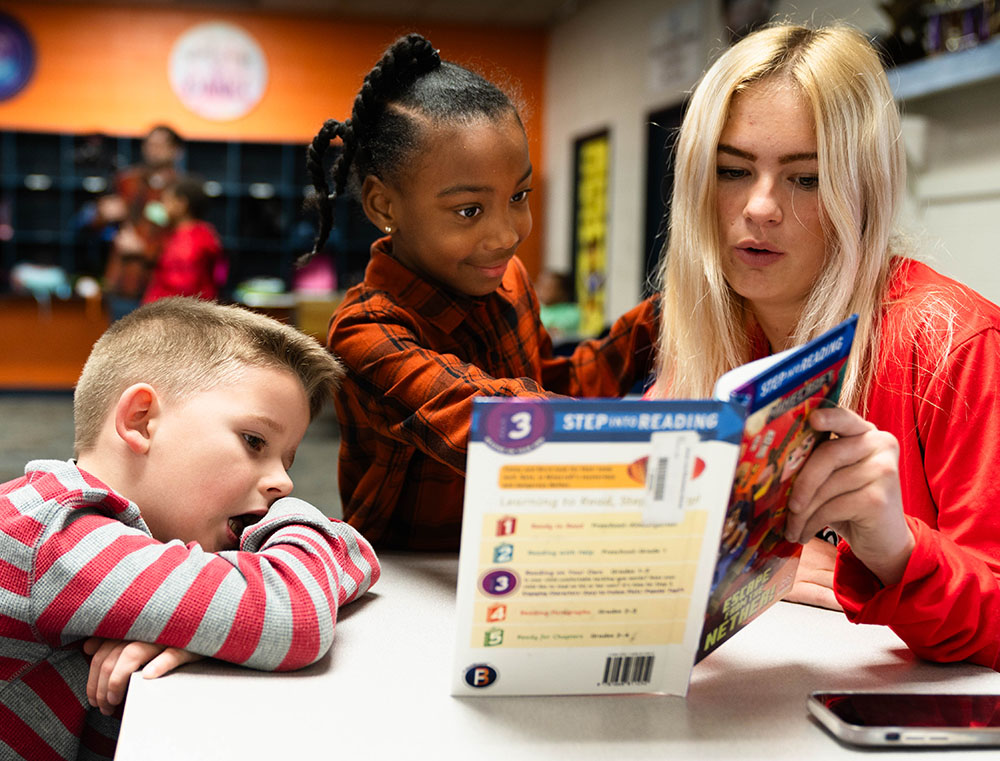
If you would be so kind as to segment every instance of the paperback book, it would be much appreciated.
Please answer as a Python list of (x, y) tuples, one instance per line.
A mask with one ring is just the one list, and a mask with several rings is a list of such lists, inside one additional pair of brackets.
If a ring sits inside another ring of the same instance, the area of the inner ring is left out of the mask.
[(800, 547), (782, 539), (788, 494), (795, 476), (821, 438), (808, 424), (808, 416), (817, 406), (836, 405), (857, 319), (852, 318), (806, 345), (726, 373), (711, 400), (605, 400), (476, 399), (470, 436), (457, 594), (457, 629), (452, 687), (454, 695), (602, 694), (646, 692), (685, 695), (693, 666), (784, 596), (791, 587)]

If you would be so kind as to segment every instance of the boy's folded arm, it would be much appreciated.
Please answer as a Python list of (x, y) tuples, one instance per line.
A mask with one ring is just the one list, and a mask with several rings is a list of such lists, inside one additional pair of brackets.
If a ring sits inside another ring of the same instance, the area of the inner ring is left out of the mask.
[(163, 544), (104, 515), (93, 513), (75, 520), (76, 530), (55, 533), (39, 549), (39, 567), (45, 569), (33, 582), (32, 599), (41, 608), (36, 625), (44, 637), (56, 645), (91, 636), (162, 644), (263, 670), (288, 670), (303, 667), (319, 659), (331, 646), (338, 607), (361, 596), (379, 577), (378, 561), (368, 543), (347, 524), (331, 520), (302, 500), (287, 498), (276, 501), (264, 519), (244, 531), (244, 550), (209, 554), (195, 544), (186, 546), (177, 541)]
[[(348, 604), (361, 596), (379, 579), (380, 567), (376, 556), (370, 545), (355, 529), (345, 522), (327, 517), (311, 504), (294, 497), (285, 497), (273, 503), (268, 513), (261, 521), (246, 528), (241, 538), (241, 552), (259, 553), (293, 543), (310, 552), (314, 542), (307, 533), (296, 533), (300, 527), (307, 525), (322, 532), (332, 550), (334, 562), (326, 567), (336, 571), (337, 605)], [(308, 523), (302, 519), (309, 515)]]

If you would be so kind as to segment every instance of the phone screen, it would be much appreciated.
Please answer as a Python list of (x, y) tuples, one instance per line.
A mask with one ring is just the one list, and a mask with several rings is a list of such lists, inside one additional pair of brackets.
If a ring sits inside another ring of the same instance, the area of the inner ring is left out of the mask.
[(859, 726), (986, 728), (1000, 728), (1000, 695), (954, 694), (894, 694), (872, 693), (819, 693), (813, 697), (845, 722)]

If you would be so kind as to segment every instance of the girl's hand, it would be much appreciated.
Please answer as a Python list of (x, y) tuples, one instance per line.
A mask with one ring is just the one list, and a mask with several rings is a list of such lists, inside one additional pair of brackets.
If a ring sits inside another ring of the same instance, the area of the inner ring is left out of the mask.
[(792, 590), (784, 599), (789, 601), (837, 610), (843, 610), (833, 592), (833, 579), (837, 550), (834, 545), (824, 540), (813, 537), (803, 547)]
[(124, 698), (131, 674), (142, 667), (144, 678), (150, 679), (159, 677), (186, 663), (201, 659), (203, 656), (181, 649), (156, 644), (91, 637), (83, 645), (84, 653), (92, 656), (87, 687), (88, 702), (99, 709), (103, 715), (111, 715)]
[(815, 430), (832, 432), (835, 437), (819, 445), (799, 473), (791, 493), (785, 536), (789, 541), (806, 542), (825, 526), (830, 525), (848, 542), (855, 556), (886, 585), (899, 582), (916, 543), (904, 519), (898, 469), (898, 443), (893, 435), (882, 431), (850, 410), (841, 408), (815, 410), (808, 419)]

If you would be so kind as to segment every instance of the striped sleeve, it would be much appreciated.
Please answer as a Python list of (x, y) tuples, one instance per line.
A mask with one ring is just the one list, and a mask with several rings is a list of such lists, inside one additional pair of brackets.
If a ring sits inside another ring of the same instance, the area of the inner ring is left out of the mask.
[(288, 498), (276, 501), (266, 517), (244, 532), (241, 551), (207, 553), (196, 544), (184, 545), (177, 541), (164, 544), (103, 514), (82, 509), (68, 526), (42, 539), (30, 592), (38, 632), (53, 648), (90, 635), (154, 642), (264, 670), (288, 670), (303, 667), (320, 658), (331, 647), (338, 607), (361, 596), (379, 577), (378, 561), (367, 542), (347, 524), (330, 520), (305, 501)]

